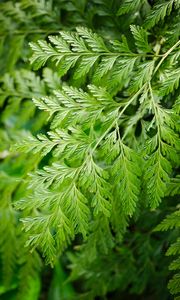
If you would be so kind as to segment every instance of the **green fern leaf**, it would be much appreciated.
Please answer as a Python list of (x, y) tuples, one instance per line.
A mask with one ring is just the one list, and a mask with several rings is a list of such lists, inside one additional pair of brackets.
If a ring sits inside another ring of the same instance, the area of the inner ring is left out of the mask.
[(176, 242), (171, 245), (168, 249), (166, 253), (167, 256), (180, 254), (180, 238), (178, 238)]
[(142, 0), (144, 1), (138, 0), (123, 0), (123, 2), (120, 7), (117, 13), (118, 16), (131, 12), (135, 10), (146, 1)]
[(112, 167), (112, 172), (114, 180), (115, 186), (115, 193), (118, 197), (122, 204), (122, 209), (125, 215), (127, 214), (128, 215), (132, 216), (135, 210), (140, 192), (140, 184), (141, 170), (139, 167), (140, 160), (136, 153), (126, 146), (125, 145), (121, 145), (121, 152), (120, 156), (116, 159), (113, 166)]
[(162, 96), (164, 96), (168, 94), (173, 92), (173, 91), (179, 87), (180, 75), (180, 68), (179, 68), (165, 74), (165, 78), (164, 79), (161, 83), (160, 90), (159, 89), (159, 94)]
[(145, 27), (149, 29), (156, 25), (161, 19), (162, 22), (166, 16), (170, 15), (171, 12), (173, 8), (173, 4), (176, 2), (173, 0), (169, 0), (171, 1), (165, 1), (161, 3), (154, 6), (151, 12), (147, 17), (145, 21)]
[(152, 50), (150, 46), (149, 47), (148, 38), (147, 31), (144, 29), (138, 26), (132, 25), (131, 24), (130, 28), (134, 38), (137, 49), (141, 52), (152, 52)]
[(169, 281), (168, 286), (169, 289), (171, 293), (171, 294), (175, 295), (173, 294), (178, 294), (180, 291), (180, 274), (175, 274), (171, 280)]
[(160, 231), (164, 231), (178, 227), (180, 227), (180, 211), (175, 211), (175, 212), (167, 216), (156, 228), (156, 230)]

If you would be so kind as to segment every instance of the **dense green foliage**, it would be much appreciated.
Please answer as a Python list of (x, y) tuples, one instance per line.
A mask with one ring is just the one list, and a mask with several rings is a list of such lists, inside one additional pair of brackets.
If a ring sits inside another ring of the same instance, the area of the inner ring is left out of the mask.
[[(2, 299), (34, 300), (39, 299), (100, 299), (148, 299), (180, 299), (180, 242), (179, 238), (180, 216), (178, 198), (180, 187), (180, 178), (178, 173), (180, 146), (178, 136), (179, 131), (180, 77), (180, 0), (159, 0), (155, 1), (139, 0), (70, 0), (20, 0), (15, 1), (1, 1), (0, 8), (0, 188), (1, 195), (0, 208), (0, 263), (1, 267), (0, 294)], [(42, 276), (46, 273), (46, 263), (54, 268), (48, 292), (43, 298)], [(65, 281), (68, 273), (69, 281)]]

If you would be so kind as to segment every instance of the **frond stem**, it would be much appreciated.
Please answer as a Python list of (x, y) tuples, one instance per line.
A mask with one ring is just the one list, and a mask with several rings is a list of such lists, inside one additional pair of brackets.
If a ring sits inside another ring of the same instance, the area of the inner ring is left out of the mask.
[[(120, 112), (118, 116), (119, 119), (127, 108), (134, 100), (142, 91), (146, 86), (147, 84), (146, 82), (130, 99), (128, 102)], [(113, 127), (116, 124), (117, 120), (116, 118), (112, 123), (100, 138), (95, 145), (92, 150), (92, 154), (94, 152), (100, 143), (105, 137), (108, 133)]]
[(149, 81), (149, 89), (151, 97), (152, 103), (154, 109), (154, 113), (156, 121), (157, 126), (158, 142), (158, 146), (160, 146), (161, 142), (161, 131), (159, 119), (158, 110), (156, 102), (155, 102), (153, 93), (151, 84)]
[(163, 62), (167, 57), (174, 49), (180, 45), (180, 40), (176, 43), (164, 54), (163, 55), (162, 59), (160, 60), (154, 71), (153, 75), (155, 75), (158, 70)]

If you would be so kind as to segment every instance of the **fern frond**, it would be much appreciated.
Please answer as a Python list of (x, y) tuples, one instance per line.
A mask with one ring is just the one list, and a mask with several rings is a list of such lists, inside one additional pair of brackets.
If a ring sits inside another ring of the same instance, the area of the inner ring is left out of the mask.
[[(38, 41), (38, 44), (32, 43), (30, 45), (32, 49), (36, 55), (33, 55), (31, 58), (31, 63), (33, 63), (36, 69), (37, 69), (45, 64), (49, 58), (56, 59), (57, 59), (58, 56), (58, 61), (60, 61), (61, 57), (58, 53), (51, 45), (46, 42), (42, 40), (43, 41), (39, 40), (41, 41)], [(37, 58), (38, 55), (38, 60)]]
[[(169, 1), (163, 1), (162, 3), (158, 4), (156, 4), (153, 8), (151, 12), (147, 17), (144, 24), (147, 29), (151, 28), (157, 24), (161, 19), (162, 22), (165, 18), (165, 17), (170, 15), (172, 11), (174, 5), (176, 1), (175, 0), (171, 0)], [(179, 6), (175, 6), (176, 10), (178, 7)]]
[[(42, 155), (46, 155), (48, 153), (57, 145), (57, 141), (52, 141), (45, 136), (41, 134), (38, 135), (37, 138), (36, 138), (30, 134), (29, 133), (27, 137), (20, 142), (13, 145), (12, 150), (20, 150), (25, 153), (31, 151), (34, 153), (42, 152)], [(31, 146), (29, 149), (29, 144), (31, 144)]]
[(142, 0), (144, 1), (138, 0), (123, 0), (123, 2), (120, 7), (117, 13), (118, 16), (131, 12), (139, 8), (139, 6), (143, 4), (146, 1)]
[(180, 227), (180, 211), (178, 210), (173, 213), (167, 216), (156, 228), (157, 231), (164, 231), (178, 227)]
[[(26, 218), (23, 221), (25, 229), (30, 232), (30, 238), (28, 244), (32, 247), (39, 247), (43, 249), (48, 261), (53, 262), (57, 253), (62, 251), (74, 236), (74, 233), (80, 232), (85, 236), (88, 232), (88, 223), (89, 209), (86, 203), (90, 203), (95, 217), (102, 214), (109, 218), (111, 214), (111, 203), (113, 197), (109, 171), (98, 163), (95, 158), (95, 153), (98, 152), (98, 144), (103, 145), (103, 140), (108, 136), (109, 132), (116, 124), (116, 120), (117, 114), (122, 115), (129, 105), (134, 101), (141, 91), (139, 91), (122, 106), (103, 88), (98, 88), (94, 86), (89, 86), (90, 94), (80, 89), (64, 86), (62, 91), (55, 91), (55, 94), (63, 108), (70, 111), (75, 108), (79, 112), (83, 112), (84, 119), (77, 120), (73, 127), (68, 125), (67, 129), (62, 123), (62, 128), (48, 133), (50, 139), (42, 135), (32, 139), (31, 144), (30, 151), (47, 153), (51, 150), (55, 157), (57, 154), (63, 162), (62, 164), (53, 163), (51, 167), (45, 166), (43, 170), (39, 170), (32, 178), (30, 185), (32, 189), (36, 191), (37, 185), (42, 187), (42, 194), (34, 194), (35, 201), (34, 205), (42, 210), (42, 215)], [(122, 197), (121, 201), (123, 209), (123, 213), (127, 215), (132, 215), (135, 209), (140, 189), (140, 183), (139, 179), (141, 172), (134, 160), (137, 159), (136, 153), (123, 144), (122, 149), (122, 154), (112, 167), (114, 171), (113, 175), (117, 185), (116, 193)], [(29, 198), (20, 203), (27, 211), (33, 208), (32, 202), (29, 206)], [(95, 133), (96, 120), (100, 123), (101, 133), (100, 137)], [(92, 124), (90, 129), (89, 125), (84, 127), (84, 132), (78, 125), (83, 124), (86, 119)], [(128, 198), (123, 196), (123, 188), (127, 189)], [(118, 174), (119, 163), (123, 168), (122, 173)], [(47, 206), (50, 211), (48, 215), (43, 213)], [(62, 218), (62, 230), (59, 231), (59, 222)], [(23, 152), (26, 145), (25, 140), (22, 144)], [(52, 192), (52, 196), (48, 197), (50, 191)], [(133, 172), (136, 167), (137, 175)], [(40, 101), (44, 102), (44, 97)], [(126, 176), (124, 181), (124, 172)], [(51, 231), (55, 232), (54, 236)], [(67, 232), (67, 225), (69, 229)]]
[(111, 187), (109, 183), (108, 182), (109, 176), (108, 172), (99, 166), (95, 163), (93, 157), (89, 157), (89, 159), (82, 170), (80, 176), (80, 183), (82, 187), (83, 188), (87, 189), (89, 192), (95, 194), (93, 195), (91, 204), (94, 209), (94, 214), (96, 215), (100, 213), (102, 213), (108, 217), (110, 216), (111, 202), (112, 197), (111, 194)]
[(169, 183), (170, 179), (169, 178), (169, 173), (170, 175), (172, 169), (170, 164), (167, 159), (164, 158), (162, 154), (158, 151), (155, 151), (148, 160), (145, 167), (146, 171), (144, 177), (147, 183), (147, 189), (150, 199), (149, 198), (150, 204), (150, 205), (153, 209), (156, 208), (165, 194), (166, 188), (166, 184)]
[(172, 132), (172, 136), (170, 135), (171, 129), (167, 125), (171, 125), (171, 121), (166, 119), (166, 118), (170, 119), (168, 113), (156, 102), (154, 93), (150, 85), (149, 87), (150, 91), (150, 98), (152, 102), (152, 110), (154, 113), (154, 118), (152, 119), (151, 126), (156, 126), (157, 133), (150, 139), (146, 147), (145, 151), (147, 154), (147, 160), (145, 166), (145, 180), (147, 183), (147, 189), (150, 196), (150, 204), (152, 208), (156, 208), (161, 199), (165, 194), (166, 190), (166, 186), (170, 181), (169, 175), (171, 174), (172, 170), (172, 166), (170, 162), (177, 162), (178, 158), (177, 155), (177, 151), (174, 151), (174, 145), (177, 149), (179, 148), (176, 134)]
[(143, 85), (145, 83), (150, 81), (154, 70), (154, 61), (149, 61), (151, 62), (142, 63), (137, 70), (137, 71), (136, 75), (134, 79), (132, 79), (132, 84), (131, 82), (130, 90), (131, 92), (135, 92), (139, 90)]
[(141, 52), (152, 52), (152, 50), (150, 46), (149, 47), (148, 38), (147, 31), (141, 27), (133, 25), (131, 25), (130, 28), (134, 38), (135, 42), (136, 45), (138, 50)]
[[(158, 230), (174, 229), (173, 234), (163, 233), (169, 242), (178, 232), (179, 222), (179, 211), (174, 212), (174, 205), (171, 200), (175, 200), (179, 190), (179, 179), (177, 175), (179, 163), (178, 153), (180, 148), (178, 139), (179, 123), (178, 115), (179, 111), (179, 65), (178, 16), (179, 0), (161, 0), (153, 5), (152, 1), (128, 0), (94, 0), (90, 1), (60, 0), (19, 0), (0, 3), (0, 75), (0, 104), (2, 112), (0, 127), (0, 169), (13, 175), (4, 182), (0, 172), (1, 212), (1, 253), (0, 262), (5, 270), (6, 278), (19, 284), (18, 299), (28, 300), (38, 298), (39, 289), (33, 298), (33, 283), (38, 281), (41, 265), (39, 252), (45, 257), (45, 261), (53, 265), (66, 248), (72, 253), (75, 249), (79, 250), (78, 259), (72, 260), (76, 278), (81, 277), (86, 279), (86, 285), (81, 288), (86, 293), (81, 297), (94, 299), (104, 297), (106, 293), (117, 289), (140, 294), (149, 289), (150, 284), (156, 286), (156, 277), (163, 295), (164, 279), (154, 275), (156, 270), (161, 269), (163, 274), (168, 277), (165, 260), (159, 265), (160, 252), (153, 249), (164, 249), (159, 239), (150, 234), (152, 224), (156, 224), (157, 220), (163, 209), (172, 210), (173, 214), (159, 225)], [(28, 69), (27, 62), (30, 50), (26, 46), (30, 43), (33, 54), (30, 60), (35, 69), (39, 69), (40, 77)], [(173, 294), (177, 292), (179, 277), (175, 275), (169, 286)], [(168, 250), (169, 255), (179, 254), (179, 239)], [(179, 271), (179, 258), (176, 257), (169, 268)], [(164, 197), (163, 206), (154, 212), (148, 210), (148, 205), (155, 210)], [(13, 153), (9, 153), (9, 144), (13, 144), (16, 139)], [(26, 232), (19, 225), (19, 217)], [(90, 28), (97, 28), (97, 33), (93, 32)], [(28, 279), (22, 285), (23, 277)], [(42, 112), (35, 110), (36, 105)], [(18, 276), (14, 273), (19, 268)], [(75, 27), (81, 24), (85, 27)]]
[[(81, 123), (82, 118), (84, 123), (86, 120), (94, 122), (104, 114), (109, 112), (109, 120), (111, 117), (111, 112), (116, 112), (120, 106), (106, 90), (102, 88), (97, 89), (96, 87), (91, 85), (87, 87), (89, 88), (89, 93), (83, 91), (83, 90), (68, 86), (63, 86), (62, 90), (58, 90), (54, 91), (54, 97), (46, 97), (39, 99), (34, 99), (34, 103), (41, 109), (46, 110), (50, 113), (50, 116), (56, 112), (57, 113), (53, 121), (53, 128), (60, 126), (65, 127), (69, 124), (77, 123)], [(82, 114), (81, 118), (77, 115)]]
[(166, 194), (171, 196), (178, 195), (180, 194), (180, 176), (177, 175), (175, 178), (172, 178), (170, 183), (168, 184)]
[(132, 216), (135, 210), (138, 200), (140, 192), (140, 186), (141, 168), (139, 168), (140, 159), (134, 151), (126, 146), (122, 144), (120, 145), (121, 151), (119, 157), (116, 159), (112, 167), (112, 173), (114, 181), (115, 187), (115, 192), (116, 196), (121, 203), (123, 213)]
[[(122, 43), (112, 42), (111, 45), (106, 45), (105, 41), (98, 35), (94, 33), (89, 29), (82, 27), (77, 27), (76, 32), (60, 32), (60, 36), (50, 36), (49, 39), (51, 44), (41, 41), (31, 44), (33, 52), (31, 62), (37, 69), (44, 65), (48, 60), (56, 63), (58, 72), (61, 76), (67, 73), (70, 69), (74, 68), (74, 72), (73, 79), (75, 80), (80, 79), (88, 74), (95, 67), (95, 71), (93, 78), (94, 83), (100, 82), (103, 76), (109, 75), (111, 78), (111, 85), (113, 85), (113, 79), (116, 85), (121, 81), (126, 79), (131, 72), (137, 60), (139, 54), (131, 52), (124, 37)], [(138, 46), (138, 51), (145, 53), (146, 52), (151, 51), (147, 41), (147, 37), (143, 28), (137, 27), (132, 27), (137, 46)], [(143, 41), (146, 41), (146, 46), (142, 47)]]
[[(45, 84), (42, 80), (32, 72), (21, 68), (21, 70), (13, 72), (12, 76), (11, 74), (6, 73), (2, 79), (0, 79), (1, 86), (0, 91), (0, 106), (3, 106), (3, 104), (7, 104), (4, 109), (1, 116), (4, 123), (9, 119), (11, 115), (14, 115), (13, 119), (13, 123), (14, 128), (18, 127), (20, 123), (22, 124), (27, 120), (31, 118), (35, 113), (35, 106), (33, 106), (31, 102), (29, 106), (29, 101), (33, 96), (43, 96), (46, 92)], [(24, 113), (23, 108), (26, 104), (28, 108), (28, 112)], [(16, 119), (18, 114), (18, 120)], [(33, 92), (31, 91), (33, 87)]]
[(179, 293), (180, 291), (180, 274), (175, 274), (171, 280), (169, 281), (168, 286), (169, 289), (171, 293), (172, 294), (174, 295), (175, 293), (175, 295)]
[(180, 257), (175, 260), (173, 261), (172, 262), (169, 267), (170, 270), (179, 270), (180, 268)]
[(159, 94), (162, 96), (168, 95), (168, 94), (173, 92), (173, 91), (179, 87), (180, 77), (180, 68), (178, 68), (171, 71), (170, 71), (167, 73), (165, 73), (164, 80), (161, 81), (161, 85), (160, 87)]
[[(46, 198), (46, 208), (47, 206), (47, 201), (49, 202), (48, 206), (50, 210), (50, 214), (45, 216), (40, 215), (33, 218), (24, 218), (23, 223), (26, 229), (31, 231), (31, 235), (27, 244), (31, 247), (38, 247), (43, 250), (48, 262), (52, 263), (56, 257), (57, 253), (61, 252), (67, 245), (74, 236), (74, 229), (76, 233), (81, 232), (85, 236), (88, 230), (89, 211), (86, 203), (86, 199), (79, 189), (77, 188), (73, 178), (72, 184), (65, 178), (61, 178), (62, 186), (59, 181), (57, 185), (61, 186), (61, 192), (54, 192), (50, 198)], [(39, 176), (43, 176), (43, 181), (48, 181), (49, 172), (45, 175), (46, 174), (41, 172), (40, 171)], [(65, 183), (66, 189), (65, 191), (63, 187)], [(42, 203), (42, 195), (44, 198), (44, 193), (42, 193), (41, 198)], [(52, 180), (49, 176), (51, 181), (47, 184), (51, 184)], [(47, 171), (52, 173), (52, 169)], [(52, 229), (55, 232), (52, 235)], [(71, 173), (67, 173), (69, 177)], [(37, 180), (33, 185), (37, 184)]]
[[(34, 18), (35, 17), (38, 16), (48, 16), (48, 19), (54, 20), (56, 16), (56, 14), (53, 10), (53, 8), (52, 1), (48, 0), (49, 1), (39, 0), (41, 1), (33, 0), (29, 0), (31, 1), (26, 0), (22, 0), (21, 3), (21, 8), (24, 9), (32, 9)], [(47, 23), (47, 18), (46, 21)]]

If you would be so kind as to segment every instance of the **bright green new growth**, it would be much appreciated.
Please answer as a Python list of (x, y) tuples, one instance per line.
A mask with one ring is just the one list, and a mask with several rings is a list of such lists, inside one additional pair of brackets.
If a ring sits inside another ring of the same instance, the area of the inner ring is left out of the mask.
[[(49, 97), (35, 98), (34, 102), (40, 109), (48, 112), (51, 118), (51, 130), (45, 135), (27, 138), (21, 142), (21, 150), (26, 151), (41, 152), (43, 156), (50, 152), (57, 161), (32, 175), (31, 186), (35, 192), (33, 204), (29, 199), (22, 201), (17, 207), (41, 209), (41, 213), (33, 217), (25, 218), (23, 222), (26, 230), (30, 231), (31, 236), (28, 243), (33, 247), (39, 246), (47, 258), (47, 262), (53, 261), (57, 253), (60, 253), (77, 233), (81, 233), (85, 238), (89, 233), (89, 222), (101, 216), (108, 218), (108, 224), (114, 228), (116, 233), (120, 229), (114, 220), (121, 214), (126, 218), (133, 215), (140, 199), (142, 186), (147, 197), (149, 206), (154, 209), (158, 206), (165, 194), (172, 171), (172, 166), (178, 163), (178, 153), (179, 145), (177, 135), (177, 117), (175, 108), (168, 109), (163, 107), (163, 97), (178, 87), (176, 56), (178, 52), (179, 41), (160, 57), (155, 54), (142, 64), (147, 53), (152, 51), (148, 41), (146, 31), (138, 26), (131, 26), (137, 50), (140, 54), (131, 51), (124, 38), (123, 43), (115, 42), (109, 44), (89, 29), (80, 27), (76, 32), (61, 32), (59, 37), (49, 36), (50, 44), (44, 41), (40, 41), (36, 44), (31, 44), (33, 51), (31, 62), (38, 68), (50, 61), (54, 62), (58, 73), (65, 75), (73, 67), (73, 78), (77, 79), (88, 75), (94, 66), (93, 82), (99, 85), (103, 76), (113, 79), (107, 82), (107, 87), (110, 91), (115, 81), (117, 90), (128, 85), (126, 102), (117, 96), (113, 97), (104, 87), (89, 85), (86, 92), (81, 89), (65, 85), (59, 90), (54, 90), (53, 95)], [(174, 60), (174, 66), (170, 78), (166, 76), (165, 60)], [(137, 139), (134, 135), (134, 144), (129, 138), (135, 134), (136, 123), (141, 122), (141, 133)], [(136, 106), (134, 114), (127, 119), (127, 110)], [(151, 121), (143, 120), (147, 113), (151, 114)], [(136, 81), (130, 77), (129, 73), (133, 75)]]

